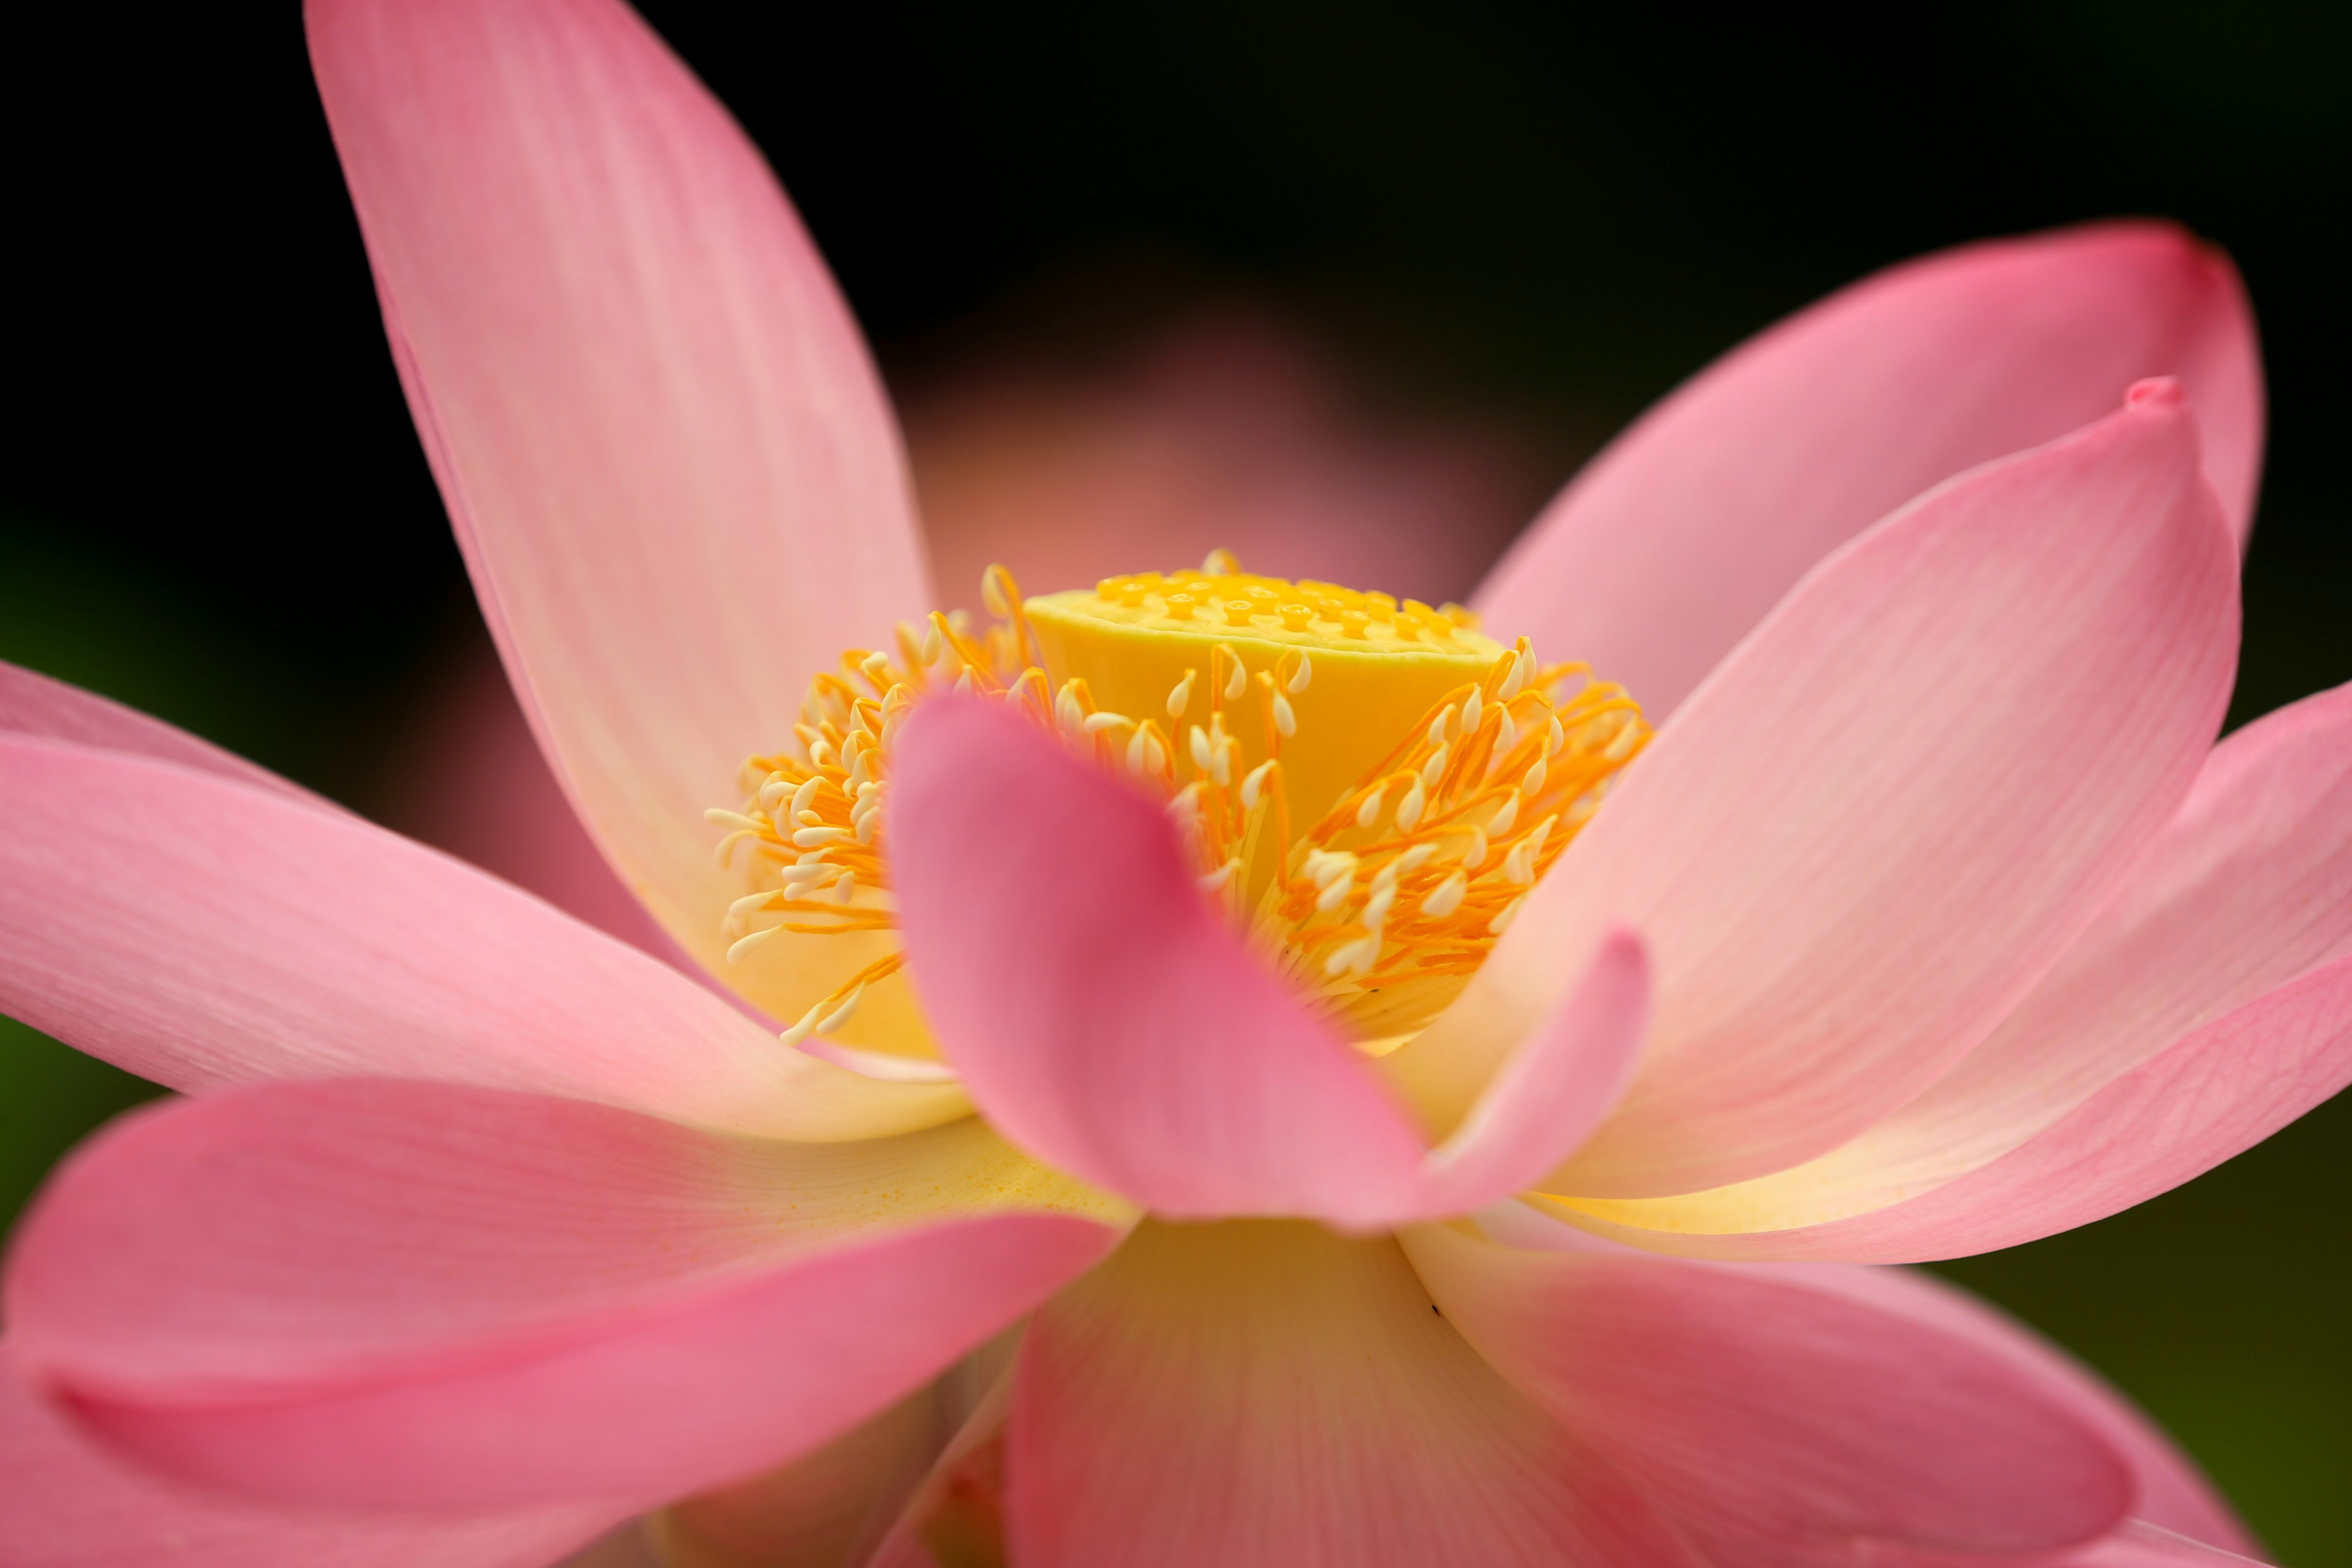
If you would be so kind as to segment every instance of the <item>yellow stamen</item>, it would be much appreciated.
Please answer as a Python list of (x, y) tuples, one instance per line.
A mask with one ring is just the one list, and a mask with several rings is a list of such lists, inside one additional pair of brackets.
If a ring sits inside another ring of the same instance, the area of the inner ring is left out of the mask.
[[(751, 889), (726, 911), (730, 960), (747, 960), (780, 935), (894, 931), (884, 814), (897, 723), (921, 697), (950, 688), (1007, 701), (1081, 755), (1160, 795), (1194, 864), (1200, 885), (1339, 1026), (1376, 1050), (1419, 1030), (1457, 992), (1650, 734), (1632, 698), (1575, 663), (1541, 667), (1526, 638), (1507, 647), (1480, 634), (1470, 612), (1315, 583), (1255, 577), (1220, 550), (1199, 570), (1106, 578), (1093, 588), (1025, 598), (1001, 565), (984, 574), (982, 597), (998, 621), (975, 637), (959, 613), (894, 628), (895, 653), (856, 648), (812, 681), (793, 751), (748, 761), (742, 810), (712, 810), (724, 859), (743, 864)], [(788, 1043), (848, 1025), (870, 986), (897, 973), (904, 955), (893, 949), (810, 1001), (794, 998)], [(927, 1053), (920, 1037), (894, 1047)]]

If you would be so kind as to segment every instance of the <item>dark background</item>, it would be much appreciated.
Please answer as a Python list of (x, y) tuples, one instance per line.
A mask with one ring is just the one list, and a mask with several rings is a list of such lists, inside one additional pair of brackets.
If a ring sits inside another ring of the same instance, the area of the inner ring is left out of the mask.
[[(1370, 395), (1506, 426), (1558, 476), (1652, 398), (1749, 331), (1871, 268), (1950, 242), (2114, 213), (2176, 216), (2235, 254), (2262, 317), (2273, 405), (2271, 460), (2248, 574), (2246, 650), (2234, 722), (2352, 676), (2351, 358), (2352, 6), (2096, 0), (1853, 14), (1810, 7), (1191, 1), (1183, 5), (648, 5), (649, 16), (750, 126), (793, 192), (902, 394), (995, 344), (1084, 360), (1199, 300), (1244, 297), (1317, 334)], [(145, 707), (362, 807), (430, 674), (480, 636), (458, 562), (402, 405), (291, 6), (52, 7), (13, 37), (7, 70), (9, 416), (0, 463), (0, 654)], [(2352, 1104), (2336, 1103), (2192, 1186), (2084, 1232), (1949, 1268), (2101, 1366), (2183, 1437), (2289, 1563), (2352, 1565)], [(58, 1153), (142, 1087), (0, 1019), (0, 1218)]]

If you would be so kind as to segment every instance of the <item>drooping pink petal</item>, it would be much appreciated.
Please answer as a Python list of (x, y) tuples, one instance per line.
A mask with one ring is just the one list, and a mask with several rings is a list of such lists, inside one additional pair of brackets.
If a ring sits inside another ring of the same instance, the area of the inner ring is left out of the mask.
[(1011, 1137), (1045, 1159), (1175, 1217), (1308, 1214), (1359, 1229), (1473, 1209), (1528, 1184), (1577, 1144), (1621, 1091), (1647, 1015), (1647, 963), (1637, 940), (1607, 932), (1580, 986), (1541, 1026), (1454, 1141), (1433, 1154), (1361, 1057), (1307, 1014), (1199, 895), (1171, 823), (1144, 795), (1082, 762), (1003, 704), (943, 700), (922, 708), (907, 723), (888, 808), (894, 873), (915, 981), (935, 1030), (975, 1102)]
[(580, 1500), (642, 1507), (744, 1476), (811, 1447), (898, 1398), (1103, 1255), (1126, 1220), (1121, 1206), (1033, 1164), (971, 1120), (894, 1139), (821, 1146), (721, 1137), (580, 1101), (398, 1079), (268, 1085), (134, 1114), (69, 1161), (26, 1219), (10, 1260), (4, 1310), (26, 1371), (115, 1445), (188, 1479), (273, 1498), (359, 1506), (482, 1508)]
[(1434, 1310), (1391, 1238), (1345, 1238), (1307, 1223), (1244, 1222), (1202, 1227), (1146, 1224), (1102, 1267), (1055, 1299), (1034, 1318), (1018, 1362), (1006, 1456), (1010, 1560), (1029, 1568), (1286, 1568), (1302, 1563), (1344, 1563), (1369, 1568), (1532, 1568), (1568, 1562), (1604, 1568), (1684, 1568), (1698, 1561), (1617, 1470), (1496, 1374)]
[(101, 1450), (29, 1390), (0, 1348), (0, 1496), (9, 1500), (0, 1558), (12, 1568), (543, 1568), (565, 1551), (591, 1538), (614, 1516), (612, 1509), (572, 1504), (508, 1515), (432, 1517), (287, 1510), (192, 1489), (131, 1466)]
[(1586, 467), (1488, 577), (1476, 604), (1505, 635), (1529, 635), (1552, 656), (1587, 659), (1662, 720), (1815, 563), (1909, 498), (1970, 467), (2056, 438), (2099, 417), (2137, 379), (2179, 376), (2206, 431), (2205, 464), (2242, 542), (2248, 530), (2261, 462), (2264, 410), (2254, 323), (2237, 275), (2225, 257), (2167, 224), (2109, 223), (1959, 247), (1889, 269), (1841, 291), (1732, 351), (1651, 412)]
[[(1848, 1143), (1802, 1165), (1728, 1187), (1678, 1197), (1593, 1205), (1590, 1211), (1616, 1223), (1684, 1232), (1785, 1231), (1859, 1215), (1924, 1194), (2025, 1143), (2114, 1080), (2198, 1029), (2254, 1003), (2272, 988), (2352, 951), (2352, 686), (2300, 701), (2227, 738), (2210, 756), (2189, 799), (2134, 869), (2131, 879), (2047, 976), (1988, 1039), (1921, 1097)], [(2323, 1065), (2285, 1038), (2270, 1065), (2302, 1062), (2314, 1093), (2332, 1080)], [(2278, 1092), (2267, 1073), (2245, 1085), (2266, 1103)]]
[(349, 816), (174, 764), (0, 734), (0, 1009), (90, 1053), (177, 1089), (198, 1090), (264, 1079), (357, 1074), (409, 1076), (581, 1096), (706, 1125), (790, 1137), (863, 1137), (932, 1124), (969, 1109), (954, 1085), (882, 1084), (801, 1056), (677, 973), (479, 872)]
[(1510, 1248), (1443, 1226), (1423, 1226), (1402, 1237), (1408, 1257), (1446, 1318), (1490, 1362), (1706, 1539), (1739, 1544), (1738, 1562), (1793, 1563), (1853, 1552), (1859, 1539), (1936, 1552), (2047, 1552), (2091, 1541), (2121, 1521), (2134, 1497), (2130, 1464), (2069, 1402), (1969, 1339), (1832, 1292), (1749, 1273), (1595, 1248), (1584, 1254)]
[(2261, 1548), (2196, 1464), (2145, 1415), (2077, 1361), (2020, 1322), (1968, 1292), (1927, 1273), (1910, 1269), (1826, 1265), (1783, 1266), (1790, 1277), (1816, 1289), (1829, 1289), (1885, 1310), (1898, 1312), (1967, 1339), (2029, 1377), (2103, 1436), (2131, 1466), (2137, 1485), (2132, 1514), (2138, 1521), (2231, 1552), (2259, 1556)]
[(897, 429), (859, 334), (813, 245), (753, 145), (690, 73), (620, 0), (314, 0), (305, 10), (314, 68), (376, 277), (395, 362), (488, 616), (544, 746), (604, 848), (681, 945), (713, 964), (730, 883), (712, 863), (703, 809), (732, 802), (742, 759), (789, 743), (807, 680), (851, 647), (887, 647), (894, 619), (922, 614), (929, 602)]
[(2107, 900), (2190, 789), (2227, 700), (2237, 633), (2234, 553), (2198, 462), (2194, 422), (2168, 385), (2150, 383), (2116, 416), (2054, 446), (1980, 469), (1929, 494), (1824, 563), (1661, 732), (1540, 887), (1461, 1001), (1394, 1060), (1425, 1106), (1458, 1107), (1559, 991), (1559, 968), (1620, 923), (1652, 943), (1658, 1000), (1647, 1055), (1624, 1105), (1543, 1189), (1594, 1198), (1696, 1192), (1783, 1168), (1836, 1147), (1919, 1092), (1990, 1031)]
[(1955, 1258), (2011, 1247), (2090, 1223), (2146, 1201), (2243, 1152), (2352, 1084), (2352, 955), (2317, 968), (2187, 1037), (2144, 1065), (2114, 1079), (2048, 1129), (2006, 1154), (1915, 1197), (1845, 1217), (1787, 1228), (1693, 1235), (1611, 1222), (1612, 1205), (1574, 1217), (1601, 1232), (1646, 1247), (1701, 1257), (1896, 1263)]
[(29, 669), (0, 661), (0, 736), (23, 736), (61, 741), (94, 750), (118, 752), (152, 758), (214, 773), (331, 811), (341, 808), (259, 766), (162, 721)]
[[(2233, 1552), (2254, 1553), (2260, 1548), (2196, 1464), (2130, 1403), (2078, 1362), (2021, 1323), (1958, 1287), (1916, 1269), (1812, 1263), (1739, 1264), (1742, 1274), (1840, 1294), (1878, 1310), (1892, 1311), (1970, 1341), (2025, 1375), (2104, 1437), (2130, 1464), (2136, 1482), (2135, 1516), (2147, 1522)], [(1524, 1202), (1497, 1205), (1475, 1216), (1481, 1232), (1507, 1247), (1528, 1250), (1623, 1256), (1624, 1249)]]

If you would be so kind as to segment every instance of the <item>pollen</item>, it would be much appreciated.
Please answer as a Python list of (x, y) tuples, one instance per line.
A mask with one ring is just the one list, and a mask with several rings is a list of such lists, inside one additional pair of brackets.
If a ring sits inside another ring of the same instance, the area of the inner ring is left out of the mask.
[[(1541, 665), (1526, 637), (1507, 647), (1483, 634), (1470, 612), (1319, 583), (1253, 576), (1220, 550), (1201, 569), (1106, 578), (1091, 588), (1024, 598), (1004, 568), (991, 567), (982, 587), (993, 623), (976, 629), (958, 613), (898, 626), (891, 649), (853, 649), (813, 679), (791, 747), (747, 761), (741, 806), (710, 811), (721, 858), (749, 879), (724, 918), (730, 962), (748, 963), (772, 942), (859, 935), (861, 954), (897, 926), (882, 817), (897, 729), (912, 705), (942, 690), (980, 694), (1019, 708), (1074, 752), (1160, 796), (1194, 865), (1199, 887), (1322, 1015), (1372, 1052), (1409, 1039), (1455, 995), (1651, 734), (1633, 698), (1579, 664)], [(894, 942), (818, 994), (793, 997), (788, 1045), (875, 1015), (862, 1004), (904, 963)], [(866, 1039), (862, 1046), (933, 1055), (927, 1038)]]

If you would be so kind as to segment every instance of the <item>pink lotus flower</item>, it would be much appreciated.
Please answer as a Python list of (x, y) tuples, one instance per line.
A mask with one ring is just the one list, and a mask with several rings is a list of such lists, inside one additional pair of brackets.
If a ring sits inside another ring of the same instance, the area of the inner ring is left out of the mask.
[[(1639, 424), (1561, 496), (1480, 595), (1489, 623), (1575, 652), (1643, 698), (1654, 742), (1614, 697), (1417, 611), (1311, 590), (1278, 630), (1237, 599), (1202, 681), (1145, 682), (1174, 714), (1217, 710), (1200, 744), (1020, 669), (1049, 607), (1006, 598), (1007, 634), (855, 658), (805, 716), (803, 682), (929, 603), (887, 406), (824, 271), (754, 152), (682, 68), (611, 0), (320, 0), (311, 47), (416, 417), (508, 664), (582, 818), (667, 933), (804, 1048), (651, 957), (156, 723), (18, 671), (0, 682), (0, 1007), (194, 1098), (127, 1118), (69, 1162), (28, 1216), (8, 1259), (0, 1432), (13, 1563), (538, 1563), (648, 1508), (677, 1563), (977, 1561), (1003, 1542), (1016, 1563), (2186, 1563), (2252, 1548), (2185, 1458), (2081, 1369), (1900, 1262), (2012, 1244), (2111, 1213), (2228, 1158), (2352, 1077), (2352, 693), (2325, 694), (2212, 745), (2229, 685), (2262, 412), (2251, 325), (2228, 266), (2168, 228), (2119, 225), (1952, 252), (1860, 284), (1733, 353)], [(1364, 716), (1449, 658), (1475, 668), (1362, 784), (1318, 796), (1310, 780), (1398, 737)], [(1176, 616), (1177, 577), (1106, 583), (1087, 614)], [(724, 864), (703, 819), (751, 755), (751, 801)], [(891, 698), (937, 682), (988, 685), (1002, 652), (1013, 702)], [(1163, 781), (1182, 821), (1083, 752)], [(1265, 837), (1295, 796), (1298, 846)]]

